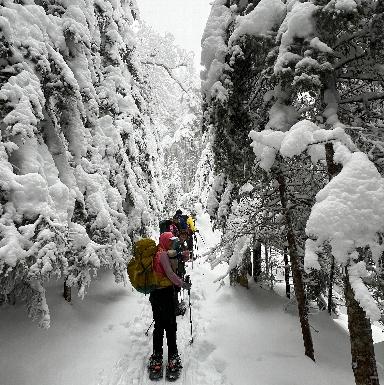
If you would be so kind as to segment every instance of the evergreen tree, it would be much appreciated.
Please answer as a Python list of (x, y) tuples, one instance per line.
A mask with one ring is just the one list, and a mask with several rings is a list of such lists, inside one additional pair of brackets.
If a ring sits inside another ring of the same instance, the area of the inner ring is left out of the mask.
[(117, 283), (123, 280), (132, 240), (138, 235), (150, 235), (162, 208), (161, 175), (158, 156), (159, 152), (158, 137), (149, 121), (140, 67), (135, 51), (135, 38), (132, 28), (133, 22), (139, 16), (134, 0), (110, 1), (104, 0), (94, 1), (26, 0), (22, 1), (2, 1), (0, 12), (0, 49), (1, 53), (0, 106), (1, 147), (0, 288), (2, 294), (14, 293), (18, 298), (26, 298), (28, 314), (44, 327), (49, 327), (49, 312), (45, 299), (44, 283), (51, 278), (64, 276), (67, 287), (77, 286), (79, 296), (83, 297), (94, 273), (102, 266), (112, 267)]
[[(381, 224), (376, 222), (364, 236), (348, 233), (348, 241), (357, 243), (357, 254), (351, 249), (341, 258), (336, 241), (331, 234), (326, 236), (311, 223), (317, 214), (319, 197), (333, 190), (327, 185), (328, 177), (341, 181), (348, 173), (355, 158), (361, 157), (362, 164), (349, 182), (365, 179), (361, 175), (370, 174), (377, 184), (373, 196), (380, 196), (381, 181), (366, 158), (358, 153), (349, 157), (350, 152), (364, 151), (381, 171), (380, 128), (380, 112), (383, 98), (381, 76), (382, 45), (378, 44), (378, 29), (382, 22), (382, 1), (331, 1), (285, 2), (281, 1), (229, 2), (218, 0), (214, 3), (203, 39), (202, 61), (206, 68), (202, 78), (205, 126), (212, 136), (216, 177), (208, 204), (210, 214), (224, 231), (222, 259), (230, 261), (237, 252), (229, 250), (244, 233), (253, 234), (253, 243), (260, 239), (283, 251), (288, 245), (307, 356), (314, 358), (305, 306), (307, 296), (324, 308), (328, 288), (328, 304), (332, 308), (332, 288), (336, 261), (348, 271), (337, 279), (345, 281), (345, 298), (351, 314), (350, 333), (356, 383), (367, 383), (368, 376), (376, 384), (377, 376), (369, 321), (380, 317), (376, 303), (362, 299), (365, 286), (360, 286), (361, 280), (368, 277), (363, 267), (369, 265), (372, 272), (367, 286), (377, 295), (380, 291), (369, 285), (380, 274)], [(307, 288), (302, 284), (303, 263), (311, 260), (316, 253), (321, 254), (316, 272), (307, 277)], [(364, 192), (365, 187), (360, 188), (361, 199), (372, 209), (373, 202)], [(234, 232), (232, 216), (239, 217), (242, 230)], [(348, 202), (348, 194), (343, 195), (352, 212), (360, 210), (357, 203)], [(248, 135), (252, 140), (252, 145), (258, 168), (254, 167), (254, 154), (248, 155), (249, 148)], [(242, 192), (249, 183), (252, 195), (243, 197)], [(338, 211), (327, 214), (338, 221)], [(312, 247), (308, 236), (315, 238), (316, 248)], [(320, 247), (324, 239), (330, 243)], [(329, 186), (339, 183), (332, 179)], [(330, 283), (326, 280), (330, 269)], [(365, 344), (367, 349), (359, 349)]]

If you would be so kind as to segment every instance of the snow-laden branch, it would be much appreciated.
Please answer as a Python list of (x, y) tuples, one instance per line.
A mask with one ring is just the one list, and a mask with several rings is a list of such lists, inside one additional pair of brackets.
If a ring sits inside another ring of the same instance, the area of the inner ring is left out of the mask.
[(333, 157), (334, 162), (343, 166), (341, 172), (332, 179), (316, 196), (316, 202), (312, 210), (306, 226), (306, 234), (311, 238), (306, 241), (305, 262), (306, 269), (320, 269), (317, 253), (322, 250), (323, 242), (329, 242), (336, 260), (340, 265), (349, 267), (349, 280), (355, 292), (355, 296), (372, 321), (380, 318), (380, 312), (362, 280), (366, 276), (365, 262), (357, 262), (358, 258), (357, 249), (369, 246), (376, 263), (384, 249), (377, 235), (384, 232), (384, 225), (382, 219), (384, 212), (381, 203), (384, 199), (384, 180), (367, 155), (357, 150), (350, 137), (345, 132), (338, 121), (334, 129), (328, 130), (322, 129), (312, 122), (304, 120), (293, 125), (290, 130), (286, 132), (267, 129), (260, 132), (251, 131), (252, 147), (257, 158), (260, 162), (259, 166), (268, 172), (272, 167), (278, 154), (284, 157), (291, 158), (306, 152), (311, 156), (312, 161), (317, 161), (325, 157), (324, 143), (330, 142), (334, 143), (335, 153)]
[(317, 254), (322, 251), (323, 243), (328, 241), (332, 249), (332, 254), (340, 265), (348, 266), (349, 280), (354, 291), (356, 298), (371, 320), (380, 320), (380, 312), (362, 280), (367, 274), (364, 261), (357, 262), (359, 258), (357, 249), (369, 246), (372, 253), (373, 260), (377, 263), (384, 249), (384, 245), (380, 243), (378, 234), (384, 232), (384, 225), (382, 219), (384, 212), (381, 203), (384, 198), (384, 180), (366, 154), (359, 152), (352, 153), (344, 146), (338, 143), (334, 157), (335, 161), (343, 165), (341, 172), (330, 181), (316, 196), (316, 201), (306, 225), (306, 233), (311, 239), (306, 240), (305, 263), (306, 270), (320, 268)]
[(335, 50), (337, 48), (342, 45), (351, 41), (356, 38), (360, 38), (366, 36), (369, 32), (369, 27), (368, 29), (367, 27), (363, 29), (351, 34), (342, 35), (340, 39), (334, 44), (332, 48)]
[(343, 59), (338, 62), (334, 65), (334, 70), (341, 68), (347, 64), (359, 59), (360, 59), (366, 55), (366, 52), (364, 51), (362, 52), (357, 54)]
[(316, 124), (307, 120), (302, 120), (292, 126), (290, 130), (286, 132), (278, 131), (267, 129), (260, 132), (251, 131), (249, 135), (253, 141), (251, 145), (257, 158), (260, 160), (260, 167), (267, 171), (269, 171), (273, 165), (277, 154), (279, 153), (284, 157), (292, 157), (301, 154), (306, 151), (311, 157), (313, 163), (317, 163), (321, 159), (325, 159), (324, 143), (331, 142), (337, 140), (343, 143), (349, 148), (354, 149), (353, 143), (342, 127), (338, 126), (331, 130), (320, 129)]
[(360, 102), (364, 103), (364, 102), (376, 100), (380, 100), (384, 99), (384, 92), (380, 93), (372, 92), (368, 93), (365, 93), (358, 95), (342, 100), (339, 101), (339, 104), (356, 103)]
[(164, 69), (169, 75), (180, 87), (184, 92), (188, 94), (188, 91), (182, 83), (172, 72), (172, 70), (178, 68), (182, 66), (184, 66), (186, 65), (182, 63), (173, 67), (172, 68), (163, 63), (161, 63), (150, 61), (141, 61), (141, 64), (147, 65), (151, 65), (160, 67)]

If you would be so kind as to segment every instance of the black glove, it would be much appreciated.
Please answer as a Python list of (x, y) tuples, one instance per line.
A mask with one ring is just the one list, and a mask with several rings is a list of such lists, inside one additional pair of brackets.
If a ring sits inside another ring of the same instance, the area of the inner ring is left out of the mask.
[(181, 289), (190, 290), (191, 288), (191, 283), (187, 282), (183, 282), (181, 287), (183, 288)]
[(190, 281), (183, 281), (182, 286), (181, 284), (182, 289), (188, 290), (188, 291), (190, 290), (192, 285)]

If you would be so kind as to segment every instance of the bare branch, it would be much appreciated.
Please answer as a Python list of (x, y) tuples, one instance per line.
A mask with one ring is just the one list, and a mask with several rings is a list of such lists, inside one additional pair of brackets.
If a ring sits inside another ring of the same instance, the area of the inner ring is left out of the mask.
[(182, 63), (173, 68), (171, 68), (166, 65), (162, 63), (153, 62), (149, 61), (141, 61), (141, 63), (145, 65), (149, 65), (158, 66), (164, 69), (169, 75), (180, 87), (184, 92), (188, 94), (188, 90), (185, 87), (181, 82), (172, 72), (173, 69), (183, 66), (186, 64)]

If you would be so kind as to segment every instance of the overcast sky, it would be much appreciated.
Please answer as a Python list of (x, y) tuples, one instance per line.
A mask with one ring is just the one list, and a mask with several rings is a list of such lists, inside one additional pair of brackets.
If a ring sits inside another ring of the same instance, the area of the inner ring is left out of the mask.
[(200, 50), (200, 42), (211, 7), (209, 3), (213, 0), (137, 0), (142, 19), (152, 26), (155, 30), (161, 33), (169, 32), (175, 35), (175, 43), (189, 51), (195, 52), (195, 65), (197, 70), (199, 70), (201, 48)]

